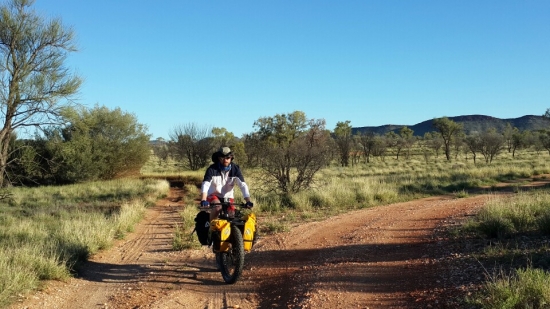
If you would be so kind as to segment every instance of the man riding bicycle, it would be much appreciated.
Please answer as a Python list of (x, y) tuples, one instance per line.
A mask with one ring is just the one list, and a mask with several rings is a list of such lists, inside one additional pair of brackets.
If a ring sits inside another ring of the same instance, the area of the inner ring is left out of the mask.
[[(250, 199), (250, 195), (248, 186), (245, 182), (244, 178), (238, 165), (233, 163), (234, 156), (229, 147), (222, 147), (212, 155), (213, 164), (208, 167), (205, 173), (201, 187), (201, 208), (206, 208), (210, 206), (210, 203), (216, 204), (222, 201), (228, 201), (233, 204), (234, 192), (234, 186), (238, 185), (246, 202), (246, 208), (252, 208), (253, 204)], [(210, 220), (217, 219), (222, 206), (218, 205), (210, 210)]]

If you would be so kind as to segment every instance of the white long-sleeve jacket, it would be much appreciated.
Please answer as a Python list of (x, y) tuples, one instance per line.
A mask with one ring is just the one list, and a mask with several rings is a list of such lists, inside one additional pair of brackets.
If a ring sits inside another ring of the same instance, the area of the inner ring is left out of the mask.
[(219, 199), (228, 198), (234, 198), (234, 186), (237, 185), (240, 189), (244, 198), (249, 198), (250, 196), (248, 186), (245, 182), (244, 178), (238, 165), (231, 163), (231, 167), (229, 171), (226, 172), (222, 171), (218, 163), (211, 164), (206, 171), (204, 177), (201, 187), (201, 193), (207, 193), (207, 196), (216, 195)]

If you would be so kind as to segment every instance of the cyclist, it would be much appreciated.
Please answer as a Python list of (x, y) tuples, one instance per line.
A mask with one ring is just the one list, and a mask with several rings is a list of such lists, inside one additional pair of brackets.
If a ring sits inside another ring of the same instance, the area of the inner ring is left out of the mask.
[[(248, 186), (245, 182), (244, 178), (238, 165), (233, 163), (234, 156), (229, 147), (221, 147), (217, 152), (213, 153), (212, 158), (213, 163), (206, 170), (201, 187), (201, 208), (206, 208), (210, 206), (210, 203), (220, 203), (221, 201), (233, 203), (234, 199), (234, 186), (238, 185), (246, 202), (246, 208), (252, 208), (253, 204), (250, 199), (250, 195)], [(217, 218), (221, 209), (220, 204), (210, 210), (210, 221)]]

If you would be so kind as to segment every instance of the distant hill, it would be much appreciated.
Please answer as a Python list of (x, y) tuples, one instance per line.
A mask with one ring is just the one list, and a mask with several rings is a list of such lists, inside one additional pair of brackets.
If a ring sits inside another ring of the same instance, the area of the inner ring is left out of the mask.
[[(446, 117), (449, 119), (457, 123), (462, 123), (466, 134), (470, 134), (476, 132), (483, 132), (490, 128), (496, 128), (498, 132), (502, 132), (506, 125), (508, 123), (522, 131), (526, 130), (533, 131), (542, 129), (546, 129), (550, 127), (550, 122), (541, 116), (532, 115), (528, 115), (517, 118), (503, 119), (482, 115), (468, 115), (464, 116)], [(360, 132), (373, 132), (380, 135), (383, 135), (390, 131), (394, 131), (396, 134), (404, 126), (406, 126), (414, 131), (414, 136), (422, 136), (426, 133), (436, 131), (432, 124), (434, 119), (430, 119), (414, 125), (392, 125), (356, 127), (352, 128), (352, 133), (356, 134)]]

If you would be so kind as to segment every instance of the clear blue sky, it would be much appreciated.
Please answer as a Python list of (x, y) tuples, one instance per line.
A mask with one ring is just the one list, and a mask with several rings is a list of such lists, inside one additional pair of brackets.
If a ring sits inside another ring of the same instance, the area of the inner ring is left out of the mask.
[(69, 58), (69, 66), (86, 79), (78, 101), (90, 107), (98, 104), (135, 114), (139, 122), (147, 125), (152, 138), (167, 138), (174, 127), (191, 123), (201, 126), (224, 127), (238, 136), (254, 131), (253, 123), (256, 119), (301, 110), (310, 118), (326, 120), (328, 129), (333, 129), (338, 121), (350, 121), (353, 127), (376, 126), (388, 124), (411, 125), (437, 117), (479, 114), (503, 118), (514, 118), (526, 115), (542, 115), (550, 105), (550, 0), (493, 1), (473, 0), (432, 1), (414, 0), (342, 1), (304, 0), (272, 1), (104, 0), (37, 0), (33, 8), (45, 16), (60, 17), (65, 24), (74, 28), (80, 50)]

